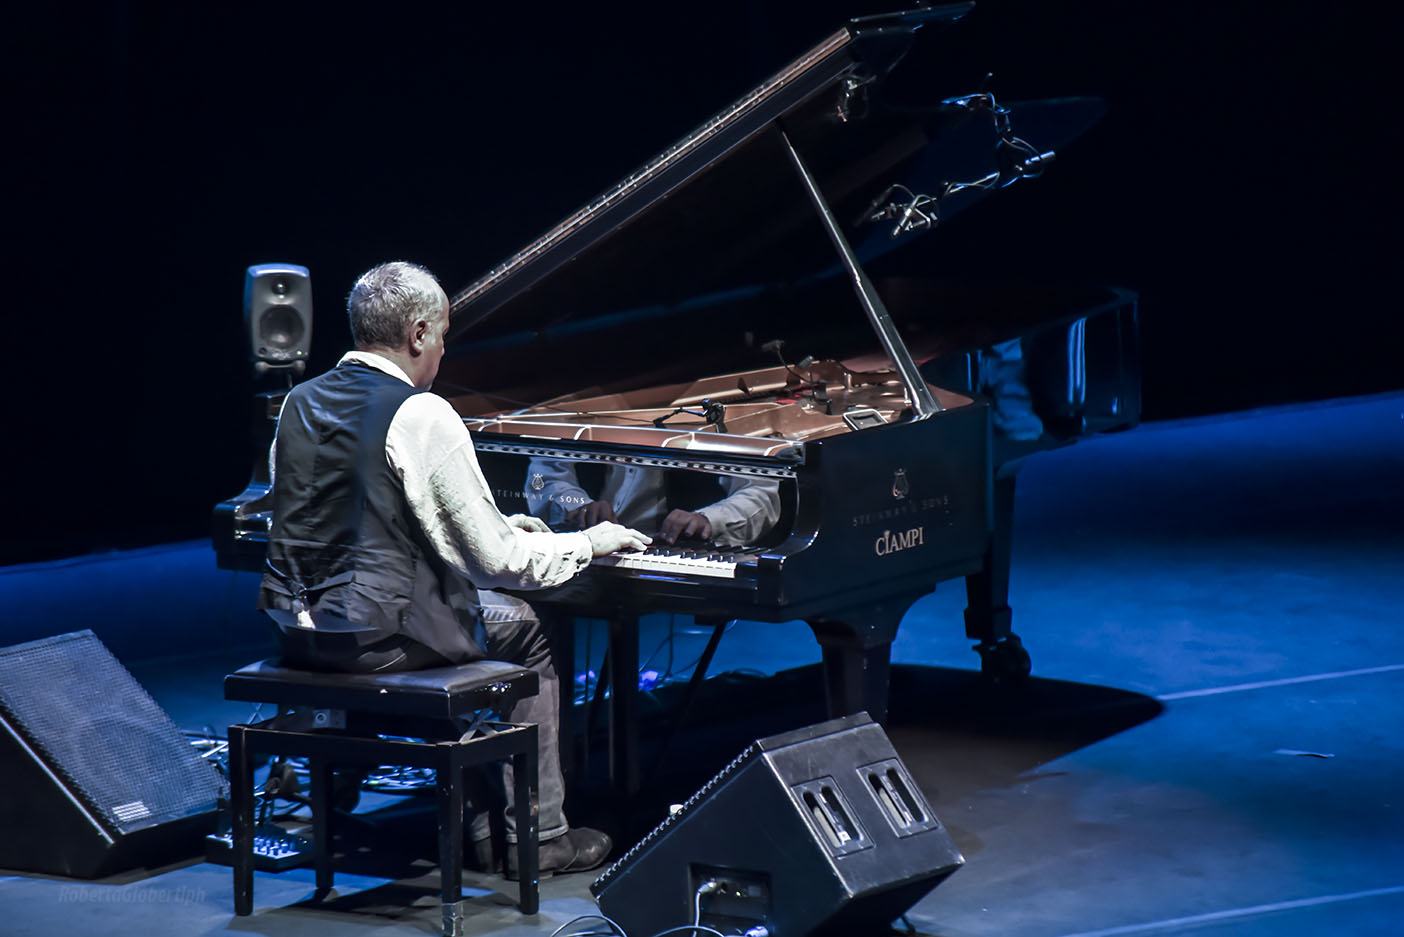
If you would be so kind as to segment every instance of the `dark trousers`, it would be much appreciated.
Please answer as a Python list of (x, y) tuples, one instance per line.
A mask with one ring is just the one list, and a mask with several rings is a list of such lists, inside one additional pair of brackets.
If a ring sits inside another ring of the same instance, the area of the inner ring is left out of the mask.
[[(544, 627), (535, 612), (524, 600), (480, 589), (479, 596), (490, 657), (522, 666), (538, 674), (539, 694), (519, 702), (505, 717), (510, 722), (537, 724), (539, 748), (539, 839), (544, 842), (567, 833), (569, 826), (563, 810), (564, 788), (559, 752), (559, 682)], [(282, 628), (283, 663), (300, 668), (364, 673), (390, 672), (446, 666), (451, 662), (428, 647), (400, 635), (358, 647), (353, 635), (315, 632)], [(508, 842), (516, 842), (512, 797), (514, 789), (511, 762), (506, 762), (502, 771), (507, 801), (505, 820)], [(471, 824), (471, 837), (476, 841), (489, 837), (489, 815), (480, 811)]]

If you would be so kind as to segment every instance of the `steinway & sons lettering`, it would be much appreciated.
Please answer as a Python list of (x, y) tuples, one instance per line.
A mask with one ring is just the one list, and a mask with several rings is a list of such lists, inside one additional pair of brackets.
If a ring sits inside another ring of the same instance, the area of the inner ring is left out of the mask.
[(852, 526), (857, 527), (937, 510), (948, 510), (950, 505), (950, 494), (904, 501), (889, 507), (852, 516)]

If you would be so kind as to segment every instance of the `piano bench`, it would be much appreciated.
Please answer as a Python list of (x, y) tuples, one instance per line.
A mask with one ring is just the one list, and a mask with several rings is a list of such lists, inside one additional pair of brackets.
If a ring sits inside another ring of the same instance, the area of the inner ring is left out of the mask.
[(385, 765), (431, 768), (436, 771), (440, 874), (445, 937), (464, 934), (465, 905), (461, 889), (464, 832), (465, 768), (510, 758), (513, 762), (520, 909), (525, 915), (538, 913), (537, 726), (486, 721), (490, 711), (503, 711), (538, 691), (537, 675), (519, 666), (496, 661), (481, 661), (457, 666), (382, 674), (325, 673), (292, 669), (264, 659), (225, 677), (225, 699), (277, 705), (278, 715), (258, 723), (230, 725), (228, 733), (232, 824), (232, 854), (235, 914), (242, 916), (252, 913), (255, 833), (253, 755), (306, 756), (309, 762), (312, 830), (317, 898), (325, 897), (333, 885), (333, 851), (331, 847), (332, 771), (337, 768), (369, 768)]

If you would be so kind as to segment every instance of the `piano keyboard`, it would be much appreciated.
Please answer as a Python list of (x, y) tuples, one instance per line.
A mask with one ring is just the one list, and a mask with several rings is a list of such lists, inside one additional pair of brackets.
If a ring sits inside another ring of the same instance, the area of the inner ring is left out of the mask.
[(753, 549), (708, 548), (692, 549), (678, 547), (653, 547), (641, 552), (616, 553), (593, 559), (592, 566), (674, 575), (680, 574), (721, 578), (735, 578), (737, 565), (759, 552)]

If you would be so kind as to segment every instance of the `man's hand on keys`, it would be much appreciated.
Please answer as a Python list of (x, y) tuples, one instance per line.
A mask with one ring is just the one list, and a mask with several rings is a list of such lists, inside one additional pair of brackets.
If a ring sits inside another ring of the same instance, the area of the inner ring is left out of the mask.
[(636, 530), (611, 522), (602, 522), (586, 530), (585, 534), (589, 537), (594, 557), (601, 557), (621, 550), (642, 551), (652, 542), (651, 538)]

